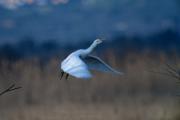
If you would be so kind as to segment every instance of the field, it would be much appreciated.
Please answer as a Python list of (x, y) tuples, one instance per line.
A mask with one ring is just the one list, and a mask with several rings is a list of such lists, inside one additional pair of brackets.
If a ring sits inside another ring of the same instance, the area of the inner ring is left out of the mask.
[(60, 58), (53, 58), (45, 64), (43, 64), (36, 58), (31, 59), (19, 60), (15, 62), (11, 62), (6, 60), (1, 60), (0, 65), (0, 90), (3, 90), (13, 83), (14, 83), (18, 86), (22, 86), (24, 88), (5, 94), (0, 97), (0, 120), (85, 120), (158, 120), (179, 120), (180, 118), (178, 114), (180, 108), (179, 103), (179, 98), (177, 97), (178, 91), (178, 87), (174, 78), (170, 76), (159, 74), (159, 72), (166, 72), (167, 70), (165, 63), (169, 63), (172, 65), (179, 66), (178, 62), (179, 58), (172, 55), (171, 57), (163, 54), (153, 55), (149, 53), (144, 53), (140, 54), (130, 53), (124, 57), (120, 58), (112, 52), (107, 52), (102, 58), (107, 62), (117, 69), (122, 71), (126, 74), (119, 76), (97, 72), (93, 72), (95, 77), (90, 80), (82, 80), (71, 77), (67, 80), (59, 80), (59, 61), (63, 60)]
[(143, 101), (136, 101), (131, 100), (130, 102), (123, 101), (119, 101), (119, 103), (117, 104), (64, 104), (48, 105), (19, 107), (18, 105), (18, 108), (8, 109), (1, 111), (0, 116), (1, 116), (1, 120), (60, 120), (85, 120), (83, 119), (90, 120), (121, 120), (119, 119), (128, 120), (172, 120), (176, 114), (176, 108), (173, 102), (174, 101), (167, 101), (162, 103), (161, 101), (155, 101), (151, 103), (143, 103)]

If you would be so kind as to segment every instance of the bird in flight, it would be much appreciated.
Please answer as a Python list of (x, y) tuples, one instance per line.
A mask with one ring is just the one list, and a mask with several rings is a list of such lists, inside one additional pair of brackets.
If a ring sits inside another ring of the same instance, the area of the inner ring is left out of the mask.
[(97, 45), (101, 44), (104, 41), (100, 39), (96, 39), (87, 49), (82, 49), (76, 50), (76, 51), (71, 53), (66, 59), (62, 61), (61, 66), (61, 70), (62, 70), (60, 79), (60, 81), (65, 73), (66, 75), (65, 79), (66, 78), (67, 80), (69, 75), (70, 75), (77, 78), (88, 79), (92, 77), (92, 73), (91, 75), (90, 70), (95, 70), (99, 71), (112, 73), (122, 75), (123, 73), (118, 71), (114, 69), (108, 65), (102, 60), (99, 58), (95, 56), (90, 55), (91, 52), (95, 49)]

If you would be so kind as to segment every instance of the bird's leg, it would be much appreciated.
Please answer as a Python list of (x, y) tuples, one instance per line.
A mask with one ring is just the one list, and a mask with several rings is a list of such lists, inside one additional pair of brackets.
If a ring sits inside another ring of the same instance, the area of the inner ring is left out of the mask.
[(66, 77), (66, 81), (68, 79), (69, 75), (67, 72)]
[(61, 80), (64, 74), (63, 70), (61, 73), (60, 81)]

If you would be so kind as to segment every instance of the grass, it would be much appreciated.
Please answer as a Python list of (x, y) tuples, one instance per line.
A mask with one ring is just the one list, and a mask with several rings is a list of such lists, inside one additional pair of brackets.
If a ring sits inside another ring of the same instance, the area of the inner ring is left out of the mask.
[(108, 119), (117, 120), (121, 120), (119, 119), (128, 120), (170, 120), (174, 119), (174, 118), (176, 111), (175, 107), (171, 101), (164, 102), (160, 101), (156, 101), (149, 104), (144, 104), (140, 102), (121, 102), (121, 101), (117, 104), (71, 104), (67, 103), (61, 104), (49, 105), (45, 105), (25, 106), (11, 109), (7, 109), (3, 111), (0, 112), (1, 119), (4, 120), (60, 120), (58, 119), (65, 120), (78, 120), (82, 119), (91, 120), (110, 120)]
[[(126, 73), (122, 76), (115, 76), (110, 74), (106, 74), (98, 72), (93, 72), (94, 78), (88, 81), (84, 80), (76, 79), (72, 77), (67, 81), (65, 80), (59, 80), (59, 59), (55, 58), (51, 59), (45, 66), (41, 65), (38, 59), (20, 60), (12, 63), (5, 60), (1, 60), (0, 65), (0, 88), (3, 90), (13, 83), (24, 88), (11, 92), (0, 97), (0, 119), (3, 120), (73, 120), (87, 119), (92, 120), (145, 120), (178, 120), (178, 115), (179, 105), (177, 97), (176, 98), (177, 89), (175, 80), (169, 76), (166, 76), (150, 72), (148, 71), (157, 70), (163, 70), (163, 64), (170, 59), (164, 55), (153, 56), (150, 54), (138, 54), (131, 53), (122, 59), (110, 52), (107, 52), (106, 56), (101, 56), (102, 58), (114, 67)], [(178, 63), (178, 59), (171, 58)]]

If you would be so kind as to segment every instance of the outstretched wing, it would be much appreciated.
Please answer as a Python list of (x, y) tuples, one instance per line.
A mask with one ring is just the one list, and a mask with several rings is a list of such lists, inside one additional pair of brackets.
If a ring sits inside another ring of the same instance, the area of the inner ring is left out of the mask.
[(87, 79), (92, 77), (91, 73), (89, 71), (87, 65), (77, 56), (73, 55), (69, 57), (68, 56), (68, 60), (67, 58), (66, 60), (62, 62), (61, 67), (62, 70), (67, 73), (75, 77), (79, 78), (83, 78)]
[(89, 68), (89, 69), (96, 70), (100, 71), (113, 73), (117, 74), (121, 74), (122, 76), (123, 73), (118, 71), (114, 69), (108, 65), (102, 60), (99, 58), (98, 57), (89, 55), (90, 56), (88, 56), (84, 58), (83, 59), (83, 60), (87, 65)]

